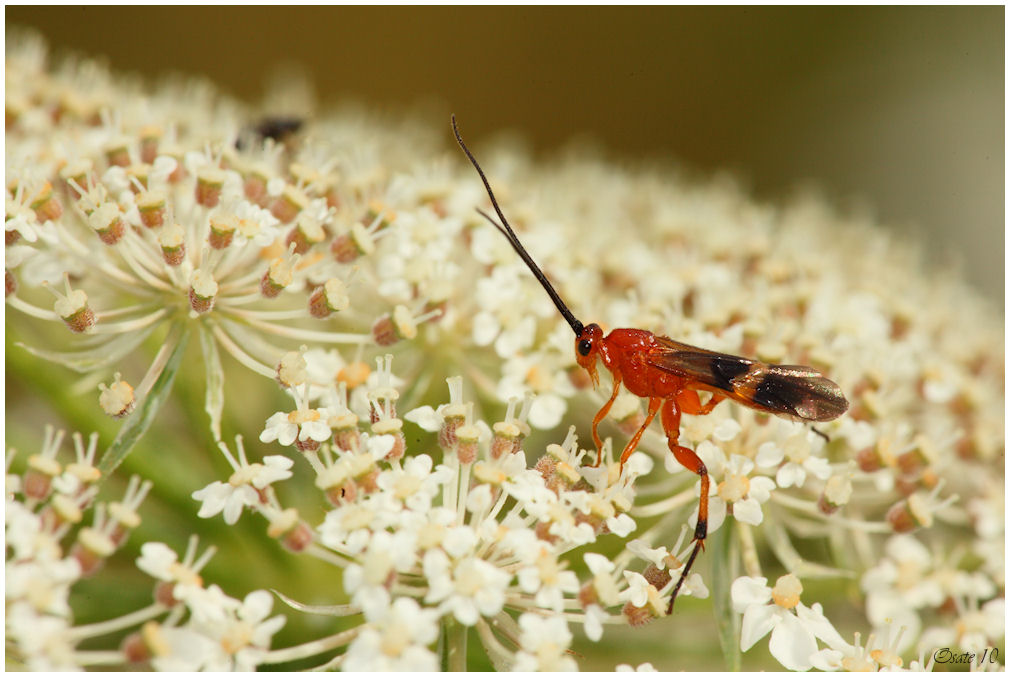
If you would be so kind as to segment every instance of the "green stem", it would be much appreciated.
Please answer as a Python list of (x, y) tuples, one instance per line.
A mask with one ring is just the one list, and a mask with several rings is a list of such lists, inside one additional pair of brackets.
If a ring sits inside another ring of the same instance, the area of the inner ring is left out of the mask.
[(166, 338), (165, 347), (169, 354), (163, 369), (138, 406), (125, 422), (114, 440), (103, 455), (98, 467), (102, 474), (103, 480), (109, 477), (112, 472), (126, 457), (149, 428), (158, 412), (170, 393), (174, 379), (182, 362), (189, 334), (183, 326), (177, 324)]
[(730, 592), (731, 586), (737, 575), (738, 564), (737, 541), (735, 537), (735, 522), (728, 519), (708, 540), (711, 546), (713, 605), (719, 640), (728, 671), (740, 671), (741, 661), (739, 630), (732, 604)]
[(447, 616), (442, 623), (442, 637), (440, 643), (442, 667), (444, 671), (455, 672), (466, 672), (467, 636), (469, 628), (458, 621), (452, 616)]

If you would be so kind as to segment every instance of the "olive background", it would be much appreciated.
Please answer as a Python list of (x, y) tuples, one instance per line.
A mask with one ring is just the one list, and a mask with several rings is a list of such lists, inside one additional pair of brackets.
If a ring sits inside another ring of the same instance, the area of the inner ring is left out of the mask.
[(927, 243), (931, 262), (959, 265), (976, 286), (998, 301), (1003, 300), (1004, 232), (1004, 7), (552, 7), (6, 7), (7, 25), (30, 26), (42, 32), (54, 48), (106, 56), (112, 67), (150, 77), (173, 71), (203, 75), (238, 97), (258, 103), (267, 82), (283, 63), (305, 69), (322, 103), (355, 100), (381, 112), (411, 108), (442, 126), (452, 110), (460, 119), (473, 146), (493, 132), (513, 130), (545, 157), (575, 141), (592, 141), (616, 162), (675, 161), (701, 176), (731, 169), (761, 200), (782, 201), (800, 187), (815, 186), (841, 210), (870, 207), (882, 222)]

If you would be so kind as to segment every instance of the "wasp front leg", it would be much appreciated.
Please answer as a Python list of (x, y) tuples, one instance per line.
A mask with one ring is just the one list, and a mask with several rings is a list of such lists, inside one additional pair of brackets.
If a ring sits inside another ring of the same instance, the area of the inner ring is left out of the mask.
[(638, 446), (641, 437), (653, 420), (659, 411), (663, 401), (661, 398), (649, 398), (648, 411), (645, 420), (627, 444), (620, 458), (620, 468), (623, 473), (623, 466)]
[(592, 425), (592, 434), (598, 453), (598, 457), (596, 462), (593, 467), (597, 467), (601, 464), (602, 458), (602, 442), (598, 432), (598, 425), (607, 415), (619, 393), (621, 385), (621, 380), (615, 376), (613, 386), (613, 392), (609, 399), (598, 412), (594, 418)]

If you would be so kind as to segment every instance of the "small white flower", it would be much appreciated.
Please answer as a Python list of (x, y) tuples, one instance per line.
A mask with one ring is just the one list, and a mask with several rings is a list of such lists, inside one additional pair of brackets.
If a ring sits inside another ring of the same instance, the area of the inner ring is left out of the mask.
[(347, 565), (344, 573), (343, 584), (345, 591), (352, 595), (352, 601), (362, 607), (366, 606), (366, 601), (385, 593), (385, 587), (394, 573), (398, 571), (409, 571), (414, 565), (417, 558), (416, 535), (408, 531), (399, 531), (392, 533), (383, 531), (373, 534), (364, 552), (359, 555), (359, 562)]
[(370, 501), (349, 503), (329, 511), (319, 529), (320, 541), (328, 547), (336, 551), (354, 555), (363, 551), (372, 535), (371, 529), (377, 526), (381, 515)]
[(828, 459), (813, 455), (811, 445), (805, 429), (803, 432), (790, 435), (780, 444), (773, 441), (766, 442), (760, 445), (755, 459), (758, 466), (771, 469), (777, 468), (776, 483), (779, 487), (804, 486), (808, 472), (824, 482), (832, 474)]
[(605, 557), (597, 553), (585, 553), (584, 558), (587, 567), (593, 575), (593, 586), (600, 601), (605, 606), (613, 606), (619, 603), (620, 599), (618, 588), (612, 574), (615, 568), (615, 564)]
[(521, 557), (524, 565), (515, 572), (521, 590), (528, 593), (535, 593), (534, 600), (538, 606), (552, 609), (559, 613), (563, 610), (565, 592), (575, 594), (579, 588), (579, 581), (574, 572), (563, 569), (554, 550), (545, 546), (541, 540), (535, 539), (539, 545), (532, 551), (527, 550)]
[[(393, 501), (397, 507), (404, 506), (410, 510), (424, 512), (430, 507), (433, 499), (452, 476), (452, 470), (445, 466), (440, 466), (432, 471), (433, 462), (430, 456), (422, 454), (404, 459), (402, 467), (395, 467), (380, 474), (377, 483), (384, 498)], [(383, 436), (389, 438), (392, 442), (392, 436)]]
[(194, 672), (204, 670), (207, 662), (218, 649), (217, 643), (211, 638), (189, 627), (172, 627), (159, 626), (144, 629), (154, 634), (160, 650), (151, 660), (152, 667), (161, 672)]
[(255, 489), (251, 486), (246, 484), (234, 486), (229, 483), (217, 481), (191, 494), (193, 499), (202, 502), (197, 515), (201, 518), (209, 518), (222, 512), (225, 522), (230, 525), (236, 523), (245, 507), (259, 504), (259, 497)]
[(818, 603), (809, 609), (798, 600), (803, 587), (795, 576), (789, 574), (778, 579), (774, 589), (767, 586), (765, 578), (740, 577), (730, 586), (734, 610), (743, 614), (741, 633), (741, 650), (746, 651), (771, 631), (769, 650), (778, 661), (789, 670), (808, 670), (812, 666), (811, 658), (817, 650), (817, 638), (832, 646), (844, 644), (840, 636), (823, 614)]
[(29, 560), (20, 562), (8, 561), (5, 566), (5, 597), (9, 604), (16, 600), (26, 601), (37, 613), (49, 614), (67, 617), (73, 616), (68, 601), (71, 586), (81, 577), (81, 566), (75, 558), (69, 557), (62, 560)]
[(286, 619), (282, 614), (268, 618), (274, 599), (266, 590), (257, 590), (247, 595), (241, 603), (232, 605), (224, 619), (219, 621), (200, 625), (200, 629), (211, 637), (217, 640), (216, 649), (207, 659), (206, 669), (216, 671), (247, 671), (255, 669), (265, 658), (273, 636), (284, 624)]
[(424, 555), (423, 566), (424, 574), (429, 583), (429, 591), (425, 598), (426, 603), (440, 603), (439, 610), (451, 612), (460, 623), (470, 626), (475, 624), (480, 616), (492, 616), (503, 609), (505, 601), (505, 591), (511, 579), (510, 575), (486, 561), (473, 557), (468, 557), (456, 563), (451, 562), (442, 550), (430, 550)]
[[(198, 587), (201, 585), (201, 579), (198, 573), (200, 564), (192, 566), (190, 561), (179, 563), (177, 553), (163, 543), (155, 542), (149, 542), (141, 545), (141, 556), (137, 558), (136, 563), (137, 567), (149, 575), (160, 580), (174, 583), (178, 585), (194, 585)], [(202, 561), (206, 562), (206, 554)]]
[(768, 500), (776, 484), (773, 479), (760, 475), (750, 476), (756, 467), (754, 462), (743, 456), (734, 454), (727, 460), (723, 450), (707, 441), (698, 445), (697, 454), (705, 463), (713, 479), (710, 489), (708, 529), (710, 533), (719, 528), (725, 518), (728, 506), (732, 504), (734, 517), (741, 522), (757, 526), (763, 519), (761, 504)]
[(623, 591), (620, 596), (620, 600), (628, 601), (635, 607), (644, 607), (649, 601), (650, 596), (655, 596), (657, 591), (642, 575), (636, 572), (626, 571), (623, 574), (629, 587)]
[(428, 648), (438, 637), (438, 612), (422, 608), (415, 600), (405, 597), (396, 598), (390, 605), (387, 593), (384, 599), (378, 597), (372, 602), (362, 606), (367, 623), (348, 648), (342, 667), (346, 672), (367, 671), (399, 672), (435, 671), (439, 668), (437, 655)]
[(9, 641), (16, 642), (19, 651), (25, 654), (27, 667), (33, 671), (78, 671), (84, 668), (78, 664), (75, 648), (75, 641), (71, 633), (72, 629), (70, 622), (64, 617), (38, 613), (27, 604), (17, 603), (7, 607), (5, 617), (5, 629)]
[(520, 649), (517, 653), (513, 670), (522, 672), (543, 671), (549, 672), (574, 671), (578, 669), (574, 658), (566, 652), (573, 638), (563, 617), (559, 616), (542, 616), (528, 612), (522, 614), (518, 620), (520, 631)]

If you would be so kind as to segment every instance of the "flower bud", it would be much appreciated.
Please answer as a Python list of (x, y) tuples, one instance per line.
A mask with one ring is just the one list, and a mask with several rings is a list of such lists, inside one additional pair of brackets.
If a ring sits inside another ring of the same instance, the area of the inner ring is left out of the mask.
[(834, 474), (826, 481), (824, 489), (818, 503), (819, 510), (824, 514), (829, 515), (834, 513), (841, 507), (849, 502), (853, 491), (851, 480), (847, 475)]
[(283, 355), (277, 367), (277, 381), (283, 387), (290, 387), (303, 384), (307, 378), (307, 364), (302, 352), (298, 351), (292, 351)]
[(111, 385), (99, 384), (100, 393), (99, 400), (100, 407), (106, 414), (115, 418), (123, 418), (134, 410), (135, 402), (134, 389), (126, 381), (118, 379), (120, 374), (116, 374), (116, 379)]
[(221, 250), (227, 248), (233, 240), (234, 234), (236, 229), (235, 222), (233, 217), (216, 215), (210, 219), (210, 231), (208, 235), (208, 242), (213, 249)]
[(75, 183), (80, 187), (87, 186), (93, 173), (93, 163), (88, 158), (69, 162), (60, 172), (60, 177), (73, 189), (71, 182)]
[(180, 265), (185, 259), (186, 254), (185, 241), (185, 231), (181, 225), (174, 223), (161, 230), (158, 234), (158, 241), (162, 251), (163, 259), (167, 265), (174, 267)]
[(636, 607), (629, 600), (622, 609), (622, 613), (630, 626), (636, 628), (641, 627), (649, 623), (656, 617), (653, 612), (651, 606), (647, 604), (643, 607)]
[(476, 460), (478, 450), (479, 428), (474, 425), (463, 425), (456, 429), (456, 437), (457, 441), (456, 452), (460, 463), (465, 465), (472, 463)]
[(331, 278), (323, 285), (315, 289), (310, 297), (309, 304), (309, 311), (312, 316), (321, 319), (325, 318), (335, 312), (346, 310), (350, 304), (350, 300), (347, 294), (346, 285), (340, 280), (336, 278)]
[(672, 580), (672, 576), (669, 569), (665, 568), (661, 569), (656, 565), (650, 563), (642, 575), (655, 589), (660, 590)]
[(101, 567), (106, 559), (115, 552), (115, 544), (109, 536), (98, 530), (90, 527), (83, 527), (78, 534), (77, 540), (71, 550), (71, 554), (81, 566), (82, 576), (88, 577), (96, 573)]
[(59, 219), (63, 212), (62, 206), (53, 194), (53, 188), (50, 182), (45, 181), (32, 200), (30, 207), (36, 214), (39, 221), (43, 223), (47, 221)]
[(297, 511), (292, 507), (281, 512), (272, 519), (266, 533), (272, 538), (281, 540), (283, 546), (291, 552), (301, 552), (313, 542), (313, 532), (306, 524), (299, 519)]
[(491, 457), (496, 459), (519, 451), (522, 437), (522, 432), (516, 423), (509, 421), (502, 421), (494, 424), (493, 429), (494, 434), (491, 445), (490, 452)]
[(142, 162), (149, 164), (153, 164), (158, 154), (158, 146), (162, 136), (163, 132), (161, 128), (152, 124), (141, 129), (139, 134), (140, 140), (140, 158)]
[(278, 258), (273, 261), (268, 269), (264, 274), (261, 280), (260, 289), (263, 296), (267, 298), (274, 298), (279, 295), (281, 291), (293, 281), (293, 276), (292, 265), (282, 258)]
[(104, 244), (113, 245), (119, 242), (125, 234), (125, 226), (120, 209), (115, 203), (105, 202), (93, 210), (88, 216), (88, 224), (93, 229)]
[(200, 168), (197, 172), (197, 181), (195, 191), (195, 196), (197, 203), (205, 207), (210, 208), (217, 206), (220, 200), (222, 190), (226, 177), (226, 172), (218, 167), (208, 166)]
[(298, 254), (303, 254), (308, 251), (312, 245), (323, 241), (327, 234), (318, 220), (304, 213), (298, 217), (294, 227), (289, 233), (286, 240), (286, 245), (294, 245), (294, 252)]
[(142, 223), (148, 228), (157, 228), (164, 225), (166, 212), (166, 195), (160, 191), (146, 191), (139, 194), (136, 199), (136, 203)]
[(280, 196), (278, 196), (271, 207), (271, 213), (283, 223), (290, 223), (309, 203), (309, 197), (300, 189), (289, 184), (285, 186)]
[(393, 316), (387, 315), (382, 316), (373, 324), (372, 333), (377, 344), (381, 346), (389, 346), (405, 339), (409, 340), (415, 338), (417, 334), (417, 327), (409, 310), (405, 306), (399, 305), (394, 308)]
[(353, 224), (348, 232), (336, 236), (331, 245), (331, 252), (337, 262), (346, 263), (356, 260), (359, 256), (372, 254), (375, 250), (375, 244), (371, 235), (365, 227), (359, 224)]
[(111, 166), (127, 167), (131, 164), (131, 160), (129, 150), (129, 139), (121, 136), (108, 144), (105, 149), (105, 154), (107, 162)]
[(68, 281), (68, 292), (66, 296), (58, 299), (54, 307), (55, 312), (60, 316), (71, 331), (75, 333), (87, 333), (94, 329), (97, 321), (94, 313), (87, 304), (87, 294), (82, 290), (70, 290)]
[(198, 314), (206, 313), (212, 309), (218, 290), (218, 285), (211, 274), (200, 270), (195, 270), (191, 278), (191, 285), (189, 291), (189, 297), (191, 309)]

